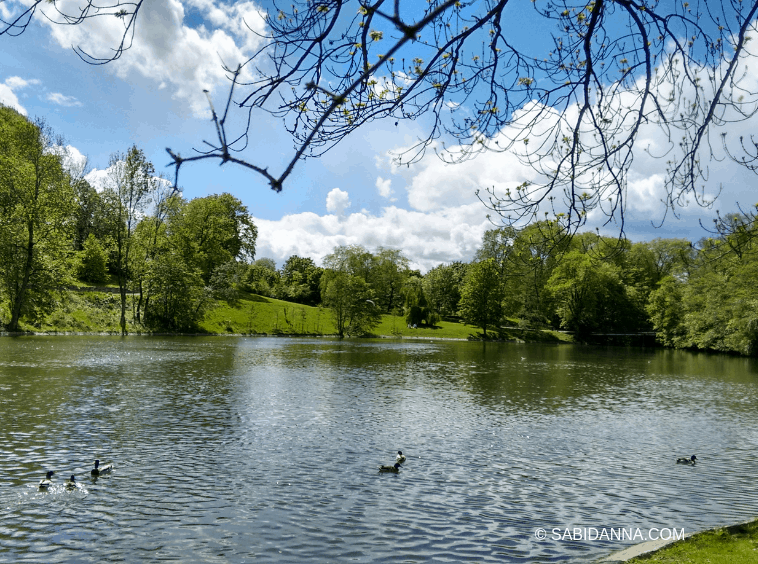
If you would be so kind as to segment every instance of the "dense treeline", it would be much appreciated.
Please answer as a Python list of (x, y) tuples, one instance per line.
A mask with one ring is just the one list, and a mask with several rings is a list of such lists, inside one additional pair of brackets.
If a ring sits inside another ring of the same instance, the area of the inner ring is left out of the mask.
[(312, 259), (291, 256), (278, 271), (273, 260), (264, 257), (250, 264), (241, 279), (240, 288), (258, 294), (331, 309), (339, 335), (369, 334), (382, 314), (402, 315), (409, 326), (433, 326), (441, 319), (464, 321), (481, 328), (484, 337), (495, 336), (504, 324), (530, 329), (564, 329), (572, 332), (579, 341), (597, 334), (624, 334), (653, 331), (665, 346), (755, 354), (758, 337), (758, 297), (754, 296), (756, 268), (755, 217), (729, 216), (719, 221), (717, 235), (694, 244), (682, 239), (660, 239), (636, 243), (585, 233), (568, 238), (556, 222), (542, 221), (518, 231), (504, 228), (488, 231), (473, 263), (439, 264), (422, 276), (398, 250), (379, 248), (373, 253), (360, 246), (336, 247), (319, 268)]
[[(755, 214), (734, 214), (718, 219), (711, 237), (704, 238), (695, 245), (683, 239), (664, 239), (635, 243), (602, 237), (592, 232), (567, 237), (556, 221), (538, 222), (522, 230), (497, 229), (486, 232), (477, 260), (481, 271), (499, 269), (502, 301), (494, 300), (489, 308), (490, 316), (476, 324), (497, 323), (502, 315), (518, 318), (522, 326), (560, 328), (572, 331), (579, 340), (598, 333), (610, 334), (655, 331), (659, 342), (667, 346), (755, 355), (758, 350), (758, 294), (755, 287), (758, 270), (758, 222)], [(485, 287), (494, 282), (479, 282), (478, 301), (481, 310)], [(468, 312), (461, 309), (464, 318), (474, 320), (475, 310)], [(475, 281), (469, 276), (468, 285)]]
[(98, 193), (81, 175), (72, 170), (61, 139), (56, 139), (42, 120), (33, 122), (9, 108), (0, 107), (0, 318), (7, 331), (18, 331), (22, 318), (31, 324), (54, 309), (68, 286), (80, 281), (96, 285), (115, 280), (119, 288), (121, 333), (128, 331), (128, 323), (149, 330), (192, 330), (214, 297), (233, 298), (249, 257), (253, 258), (257, 232), (244, 204), (227, 193), (187, 201), (154, 174), (154, 169), (137, 146), (112, 156), (104, 188)]
[(510, 227), (488, 230), (472, 263), (441, 264), (422, 275), (398, 249), (379, 248), (372, 252), (361, 246), (339, 246), (319, 266), (310, 258), (290, 256), (279, 270), (272, 258), (255, 258), (256, 228), (245, 206), (229, 193), (186, 200), (155, 174), (153, 166), (137, 147), (112, 155), (104, 188), (99, 192), (68, 164), (62, 142), (40, 121), (34, 123), (9, 108), (0, 107), (0, 321), (9, 331), (17, 331), (22, 320), (29, 324), (52, 311), (68, 285), (80, 283), (118, 286), (121, 330), (191, 331), (219, 299), (233, 304), (244, 292), (330, 309), (339, 336), (370, 334), (384, 313), (402, 316), (409, 327), (434, 326), (441, 320), (460, 320), (480, 328), (484, 337), (496, 336), (501, 326), (516, 324), (523, 329), (564, 329), (581, 341), (593, 335), (655, 331), (662, 345), (755, 355), (758, 349), (758, 293), (755, 288), (758, 271), (758, 224), (755, 214), (729, 215), (718, 219), (713, 234), (695, 244), (683, 239), (663, 239), (634, 243), (587, 232), (569, 237), (558, 220), (539, 221), (519, 230)]
[(661, 345), (753, 355), (758, 351), (758, 293), (755, 285), (758, 274), (758, 222), (754, 214), (721, 217), (712, 235), (695, 244), (683, 239), (659, 239), (635, 243), (588, 232), (569, 236), (557, 221), (539, 221), (522, 229), (502, 228), (487, 231), (473, 263), (440, 264), (423, 275), (410, 269), (408, 260), (397, 250), (379, 248), (374, 254), (360, 246), (337, 247), (325, 260), (322, 269), (311, 260), (292, 256), (278, 272), (272, 259), (259, 259), (247, 270), (247, 289), (269, 296), (330, 307), (340, 334), (354, 335), (369, 333), (378, 321), (379, 312), (403, 315), (410, 326), (432, 326), (441, 319), (459, 319), (482, 329), (483, 337), (497, 336), (499, 327), (515, 323), (523, 329), (560, 329), (571, 331), (578, 341), (600, 334), (632, 334), (655, 331)]

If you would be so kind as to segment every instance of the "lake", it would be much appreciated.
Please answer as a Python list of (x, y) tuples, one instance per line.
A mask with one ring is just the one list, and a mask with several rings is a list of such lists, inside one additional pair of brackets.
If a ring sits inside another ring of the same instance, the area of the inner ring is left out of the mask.
[[(758, 516), (758, 363), (753, 359), (663, 350), (468, 342), (220, 337), (149, 337), (59, 336), (0, 338), (0, 562), (188, 561), (192, 562), (588, 562), (635, 543), (635, 539), (593, 538), (591, 531), (675, 529), (691, 532)], [(393, 463), (398, 449), (408, 456), (398, 474), (379, 474), (378, 465)], [(115, 465), (111, 475), (94, 479), (89, 474), (95, 458)], [(38, 491), (37, 484), (48, 469), (56, 471), (50, 491)], [(675, 458), (697, 454), (696, 466), (678, 465)], [(72, 473), (80, 485), (71, 492), (63, 486)], [(546, 531), (546, 539), (535, 538), (539, 527)]]

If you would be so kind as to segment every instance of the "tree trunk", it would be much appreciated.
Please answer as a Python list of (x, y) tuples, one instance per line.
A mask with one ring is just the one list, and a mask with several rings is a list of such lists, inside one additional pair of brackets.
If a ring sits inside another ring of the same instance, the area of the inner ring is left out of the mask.
[(139, 298), (137, 304), (136, 315), (136, 319), (137, 323), (141, 323), (141, 315), (140, 315), (142, 303), (143, 303), (143, 286), (142, 281), (140, 278), (139, 287)]
[(126, 289), (125, 284), (123, 284), (119, 281), (121, 301), (121, 314), (120, 321), (121, 331), (122, 335), (127, 335), (125, 314), (126, 308)]
[(32, 222), (27, 223), (28, 239), (26, 249), (26, 259), (23, 272), (22, 280), (13, 304), (12, 305), (11, 320), (8, 326), (8, 331), (13, 332), (18, 331), (18, 325), (22, 308), (25, 298), (26, 291), (28, 288), (33, 263), (34, 243), (34, 226)]

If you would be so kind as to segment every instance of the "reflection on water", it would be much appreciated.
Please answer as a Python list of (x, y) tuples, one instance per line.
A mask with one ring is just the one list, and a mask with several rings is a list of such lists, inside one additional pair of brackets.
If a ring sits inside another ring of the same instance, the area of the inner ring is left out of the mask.
[[(534, 530), (573, 527), (676, 527), (691, 531), (758, 516), (758, 494), (753, 482), (758, 466), (758, 371), (754, 360), (666, 351), (444, 342), (351, 341), (257, 338), (29, 337), (0, 340), (0, 561), (172, 560), (186, 562), (459, 561), (526, 562), (589, 561), (630, 542), (536, 540)], [(377, 466), (392, 463), (399, 448), (409, 457), (399, 474), (378, 474)], [(116, 464), (113, 474), (95, 479), (88, 475), (95, 458)], [(55, 486), (47, 493), (36, 488), (48, 468), (56, 471)], [(701, 463), (694, 467), (675, 465), (675, 457), (695, 454)], [(67, 492), (62, 484), (73, 472), (81, 486)]]

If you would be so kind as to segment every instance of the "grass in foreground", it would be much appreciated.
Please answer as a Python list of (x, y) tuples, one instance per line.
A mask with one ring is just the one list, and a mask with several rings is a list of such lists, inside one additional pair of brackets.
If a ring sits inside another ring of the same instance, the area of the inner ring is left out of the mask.
[(630, 560), (631, 563), (696, 564), (753, 564), (758, 561), (758, 520), (749, 523), (736, 525), (694, 535), (686, 539), (665, 547), (653, 553)]

